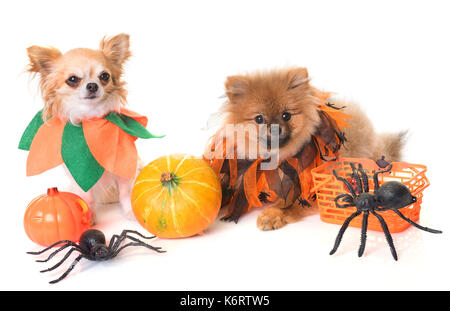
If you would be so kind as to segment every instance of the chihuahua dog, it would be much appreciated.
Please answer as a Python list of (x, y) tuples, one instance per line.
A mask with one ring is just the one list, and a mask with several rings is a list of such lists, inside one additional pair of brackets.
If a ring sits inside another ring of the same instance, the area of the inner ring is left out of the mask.
[[(321, 103), (319, 96), (320, 92), (311, 85), (307, 70), (303, 68), (290, 68), (252, 74), (231, 76), (226, 79), (225, 86), (227, 99), (220, 111), (223, 120), (222, 129), (228, 125), (241, 125), (245, 127), (255, 127), (260, 130), (267, 130), (271, 126), (276, 125), (278, 129), (279, 144), (271, 148), (270, 153), (276, 153), (280, 162), (293, 156), (309, 143), (320, 125), (320, 120), (317, 104)], [(401, 157), (401, 150), (404, 143), (405, 133), (376, 134), (370, 120), (362, 111), (357, 104), (345, 101), (334, 100), (330, 98), (327, 102), (334, 107), (342, 107), (344, 113), (354, 117), (347, 121), (352, 127), (343, 129), (346, 141), (340, 152), (340, 156), (370, 158), (376, 161), (383, 156), (390, 161), (398, 161)], [(257, 221), (257, 226), (263, 230), (270, 230), (282, 227), (286, 224), (298, 221), (301, 216), (301, 209), (298, 204), (286, 209), (284, 202), (266, 202), (266, 207), (260, 214)], [(241, 143), (238, 139), (237, 144), (251, 145), (252, 141), (257, 143), (261, 134), (256, 130), (254, 135), (246, 135)], [(246, 154), (237, 155), (243, 158)]]
[[(62, 54), (58, 49), (51, 47), (31, 46), (27, 50), (30, 63), (28, 68), (29, 72), (39, 75), (39, 83), (44, 103), (42, 114), (44, 121), (48, 120), (51, 116), (60, 118), (72, 123), (77, 124), (84, 120), (100, 118), (113, 111), (117, 111), (126, 104), (126, 94), (125, 83), (122, 79), (123, 71), (123, 66), (131, 54), (129, 50), (129, 34), (120, 34), (110, 38), (104, 38), (100, 43), (99, 49), (77, 48)], [(117, 189), (119, 193), (118, 197), (126, 215), (132, 217), (130, 198), (132, 181), (112, 174), (105, 171), (102, 178), (86, 193), (73, 181), (73, 190), (85, 200), (94, 216), (95, 202), (114, 202), (117, 198)]]

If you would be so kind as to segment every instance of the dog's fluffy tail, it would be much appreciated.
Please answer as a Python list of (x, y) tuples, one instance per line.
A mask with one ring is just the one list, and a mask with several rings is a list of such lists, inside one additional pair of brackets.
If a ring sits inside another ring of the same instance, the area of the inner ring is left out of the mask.
[(407, 141), (408, 131), (404, 131), (397, 133), (378, 133), (375, 131), (371, 121), (361, 107), (355, 103), (345, 100), (333, 100), (332, 102), (339, 107), (345, 107), (343, 111), (348, 114), (354, 117), (348, 121), (351, 126), (350, 128), (344, 128), (344, 133), (347, 140), (341, 150), (341, 156), (345, 157), (364, 158), (369, 158), (376, 161), (384, 156), (387, 161), (402, 161), (402, 151)]
[(384, 155), (387, 161), (401, 161), (403, 157), (402, 152), (407, 140), (408, 131), (403, 131), (398, 133), (382, 133), (376, 135), (375, 146), (373, 150), (371, 158), (375, 160), (375, 159), (379, 159)]

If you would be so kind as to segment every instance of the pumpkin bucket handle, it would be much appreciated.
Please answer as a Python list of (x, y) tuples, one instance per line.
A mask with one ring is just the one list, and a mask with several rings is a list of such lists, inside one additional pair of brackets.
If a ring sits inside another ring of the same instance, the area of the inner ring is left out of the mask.
[(81, 220), (83, 224), (88, 224), (90, 220), (90, 216), (89, 209), (86, 203), (82, 199), (78, 199), (77, 202), (81, 208), (82, 210), (83, 215)]

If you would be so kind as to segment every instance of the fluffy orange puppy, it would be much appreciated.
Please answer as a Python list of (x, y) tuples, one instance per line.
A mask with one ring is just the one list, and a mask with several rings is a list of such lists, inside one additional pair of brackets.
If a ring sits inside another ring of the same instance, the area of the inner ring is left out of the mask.
[[(305, 145), (310, 143), (322, 121), (319, 115), (318, 105), (323, 104), (322, 92), (311, 86), (307, 70), (303, 68), (289, 68), (291, 69), (276, 70), (251, 74), (231, 76), (226, 79), (225, 86), (227, 99), (220, 111), (223, 118), (222, 131), (221, 135), (226, 138), (225, 127), (240, 125), (244, 128), (256, 128), (256, 131), (246, 131), (246, 135), (236, 139), (236, 144), (250, 146), (256, 142), (257, 146), (257, 157), (265, 154), (276, 155), (280, 163), (296, 155)], [(355, 103), (334, 100), (330, 98), (327, 102), (338, 107), (346, 107), (341, 111), (355, 117), (347, 121), (352, 127), (343, 129), (344, 135), (347, 140), (341, 150), (340, 155), (348, 157), (362, 157), (377, 160), (383, 155), (390, 161), (400, 161), (402, 147), (404, 143), (404, 133), (392, 134), (376, 134), (369, 119)], [(260, 213), (257, 223), (258, 227), (263, 230), (277, 229), (288, 223), (298, 221), (301, 216), (299, 205), (295, 204), (286, 209), (286, 202), (279, 198), (274, 202), (263, 202), (266, 208)], [(270, 127), (276, 125), (278, 143), (274, 145), (261, 143), (261, 131), (265, 132), (264, 137), (271, 137)], [(249, 148), (242, 148), (243, 152), (236, 151), (239, 159), (249, 159)], [(229, 179), (223, 182), (228, 183)], [(206, 153), (206, 157), (211, 156)]]

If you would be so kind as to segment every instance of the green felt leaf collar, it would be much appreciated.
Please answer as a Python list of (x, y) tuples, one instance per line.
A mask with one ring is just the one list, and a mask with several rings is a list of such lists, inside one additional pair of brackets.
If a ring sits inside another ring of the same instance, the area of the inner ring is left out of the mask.
[[(64, 162), (73, 177), (77, 183), (84, 191), (88, 191), (101, 177), (105, 170), (94, 157), (91, 152), (84, 136), (82, 124), (79, 126), (67, 122), (64, 128), (61, 146), (61, 155)], [(103, 118), (116, 125), (128, 134), (135, 137), (147, 139), (152, 138), (161, 138), (166, 135), (159, 136), (151, 134), (146, 128), (133, 118), (113, 112)], [(24, 150), (29, 150), (33, 140), (38, 130), (44, 123), (41, 109), (34, 117), (25, 130), (19, 142), (19, 149)]]
[(69, 122), (67, 122), (64, 129), (62, 138), (61, 153), (64, 162), (72, 176), (80, 187), (86, 192), (100, 179), (104, 172), (104, 168), (98, 163), (92, 154), (85, 139), (82, 127), (73, 125)]
[(25, 130), (20, 140), (18, 148), (22, 150), (29, 150), (32, 142), (37, 132), (44, 122), (42, 118), (42, 110), (40, 110), (33, 118)]
[(124, 131), (130, 135), (137, 137), (146, 139), (153, 138), (161, 138), (166, 135), (158, 136), (154, 135), (150, 133), (147, 129), (134, 119), (130, 117), (116, 113), (117, 112), (112, 112), (103, 118), (113, 123), (119, 127)]

